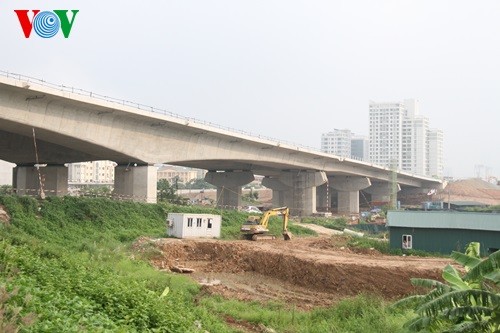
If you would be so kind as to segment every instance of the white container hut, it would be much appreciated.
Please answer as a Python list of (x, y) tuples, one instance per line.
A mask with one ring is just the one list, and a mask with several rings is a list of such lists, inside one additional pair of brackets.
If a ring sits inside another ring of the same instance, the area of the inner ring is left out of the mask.
[(178, 238), (193, 238), (197, 237), (212, 238), (219, 238), (221, 230), (221, 215), (186, 213), (168, 213), (167, 222), (167, 235)]

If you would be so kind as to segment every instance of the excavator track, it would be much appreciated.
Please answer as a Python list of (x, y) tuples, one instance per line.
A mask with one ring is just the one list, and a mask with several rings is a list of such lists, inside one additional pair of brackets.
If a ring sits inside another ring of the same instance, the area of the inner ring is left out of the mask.
[(271, 240), (277, 239), (276, 238), (276, 237), (272, 235), (258, 234), (254, 234), (251, 239), (254, 241)]

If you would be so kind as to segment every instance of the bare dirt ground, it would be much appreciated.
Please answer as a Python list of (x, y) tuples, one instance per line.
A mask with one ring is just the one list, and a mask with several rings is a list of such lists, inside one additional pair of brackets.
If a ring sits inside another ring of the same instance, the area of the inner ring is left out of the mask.
[(9, 224), (10, 222), (10, 217), (6, 211), (4, 206), (0, 205), (0, 223)]
[(134, 245), (137, 252), (155, 250), (152, 262), (157, 268), (168, 270), (175, 266), (190, 268), (196, 270), (190, 276), (204, 286), (204, 291), (209, 294), (219, 294), (226, 298), (253, 301), (279, 301), (298, 308), (307, 309), (319, 306), (328, 306), (344, 298), (363, 293), (372, 293), (379, 294), (388, 299), (394, 299), (416, 292), (410, 282), (410, 278), (417, 277), (440, 279), (441, 271), (451, 260), (440, 258), (427, 258), (408, 256), (389, 256), (383, 255), (374, 250), (364, 250), (357, 253), (345, 246), (347, 241), (346, 237), (338, 235), (306, 238), (293, 238), (290, 242), (281, 239), (255, 242), (251, 241), (227, 241), (200, 239), (192, 240), (142, 238)]

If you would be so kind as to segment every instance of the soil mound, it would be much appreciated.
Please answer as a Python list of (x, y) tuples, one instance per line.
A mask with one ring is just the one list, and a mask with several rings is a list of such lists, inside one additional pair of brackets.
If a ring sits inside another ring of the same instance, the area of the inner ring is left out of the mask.
[[(355, 253), (342, 245), (341, 235), (328, 238), (298, 238), (291, 241), (276, 240), (255, 242), (247, 241), (191, 240), (165, 239), (151, 240), (142, 238), (135, 246), (138, 251), (153, 246), (158, 250), (151, 260), (154, 265), (160, 269), (168, 269), (174, 266), (190, 267), (196, 271), (191, 276), (199, 282), (203, 282), (206, 292), (220, 294), (226, 297), (247, 300), (278, 300), (304, 308), (329, 305), (343, 298), (363, 293), (373, 293), (381, 295), (387, 299), (394, 299), (416, 292), (409, 279), (415, 277), (440, 279), (442, 270), (450, 261), (445, 259), (387, 256), (367, 249), (367, 253)], [(218, 281), (212, 284), (205, 282)]]

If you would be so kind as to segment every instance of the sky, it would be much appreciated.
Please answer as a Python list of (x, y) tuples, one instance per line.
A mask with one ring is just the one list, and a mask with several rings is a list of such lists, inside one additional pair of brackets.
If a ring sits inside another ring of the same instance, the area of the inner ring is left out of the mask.
[[(321, 133), (347, 128), (358, 134), (368, 135), (368, 102), (395, 102), (410, 98), (419, 100), (421, 113), (429, 118), (431, 127), (443, 129), (445, 137), (445, 175), (457, 178), (474, 177), (479, 164), (491, 175), (500, 178), (500, 154), (498, 150), (500, 121), (500, 0), (467, 1), (459, 0), (324, 0), (183, 0), (107, 1), (85, 0), (5, 0), (0, 3), (0, 70), (21, 74), (163, 109), (185, 116), (248, 132), (319, 149)], [(42, 11), (58, 9), (79, 9), (68, 39), (59, 33), (52, 38), (41, 38), (33, 31), (30, 38), (25, 38), (15, 9), (38, 9)]]

